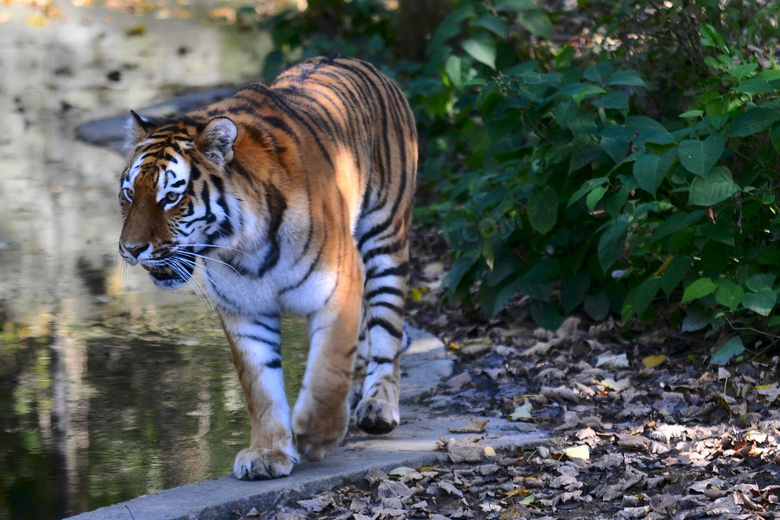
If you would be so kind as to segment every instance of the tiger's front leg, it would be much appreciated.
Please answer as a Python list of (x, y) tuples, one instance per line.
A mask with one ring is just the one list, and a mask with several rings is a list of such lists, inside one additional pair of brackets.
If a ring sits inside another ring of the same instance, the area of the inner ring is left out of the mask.
[(251, 435), (250, 446), (237, 454), (232, 472), (237, 479), (247, 480), (288, 476), (293, 466), (299, 460), (293, 439), (290, 421), (290, 409), (285, 396), (281, 366), (281, 340), (280, 319), (277, 313), (251, 318), (230, 313), (220, 309), (220, 315), (225, 332), (230, 344), (234, 362), (244, 391), (251, 418)]
[(355, 250), (355, 256), (342, 261), (335, 288), (323, 307), (308, 316), (310, 347), (306, 371), (300, 393), (293, 412), (293, 426), (299, 453), (311, 461), (319, 461), (343, 439), (347, 431), (350, 414), (348, 400), (352, 377), (352, 371), (358, 340), (362, 304), (363, 274), (357, 266), (359, 261)]

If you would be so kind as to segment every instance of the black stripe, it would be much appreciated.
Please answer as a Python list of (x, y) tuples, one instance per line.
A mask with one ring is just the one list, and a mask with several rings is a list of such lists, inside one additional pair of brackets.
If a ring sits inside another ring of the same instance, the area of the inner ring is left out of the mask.
[(267, 253), (258, 271), (256, 276), (260, 278), (277, 264), (280, 256), (280, 251), (278, 239), (278, 232), (282, 222), (282, 216), (287, 207), (286, 200), (278, 188), (272, 184), (267, 184), (265, 197), (266, 207), (266, 211), (270, 216), (266, 237), (266, 241), (270, 244), (270, 248)]
[(389, 255), (397, 252), (408, 246), (406, 240), (398, 240), (390, 244), (382, 246), (380, 246), (368, 251), (362, 255), (364, 264), (368, 264), (368, 261), (377, 256), (382, 255)]
[(392, 303), (383, 301), (378, 301), (372, 302), (370, 304), (371, 307), (385, 307), (393, 311), (400, 316), (403, 316), (404, 312), (402, 308)]
[(378, 364), (385, 364), (394, 363), (397, 357), (397, 356), (392, 358), (376, 356), (377, 357), (373, 357), (369, 360), (373, 363)]
[(239, 337), (250, 340), (255, 342), (262, 343), (272, 348), (273, 352), (279, 353), (281, 349), (280, 343), (262, 338), (258, 336), (253, 335), (239, 334)]
[(297, 289), (310, 278), (314, 270), (319, 264), (321, 256), (327, 241), (327, 234), (324, 239), (316, 257), (303, 277), (299, 280), (292, 286), (288, 286), (280, 290), (280, 294), (283, 294), (291, 290)]
[(365, 297), (366, 300), (370, 300), (374, 297), (378, 295), (385, 294), (389, 294), (396, 295), (402, 298), (406, 295), (399, 289), (395, 287), (385, 286), (373, 290), (366, 294)]
[(277, 358), (265, 363), (265, 367), (271, 369), (281, 369), (282, 367), (281, 359)]
[(396, 327), (386, 320), (382, 318), (376, 317), (372, 317), (368, 323), (368, 328), (369, 330), (377, 326), (378, 326), (384, 329), (392, 336), (398, 339), (401, 339), (403, 333), (396, 328)]
[(408, 262), (404, 262), (397, 266), (386, 269), (384, 271), (378, 272), (373, 268), (369, 270), (366, 275), (366, 281), (374, 278), (380, 278), (386, 276), (399, 276), (404, 277), (409, 274), (409, 266)]
[(254, 324), (259, 326), (270, 332), (280, 335), (282, 331), (265, 323), (260, 321), (254, 320)]

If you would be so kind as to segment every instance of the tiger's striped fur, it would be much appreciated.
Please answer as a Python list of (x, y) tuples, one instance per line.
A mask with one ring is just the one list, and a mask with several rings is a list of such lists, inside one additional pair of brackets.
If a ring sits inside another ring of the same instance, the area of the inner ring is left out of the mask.
[[(237, 454), (233, 475), (244, 480), (288, 475), (299, 455), (318, 461), (341, 441), (347, 430), (351, 400), (358, 426), (369, 433), (389, 433), (399, 422), (399, 356), (408, 279), (408, 247), (417, 158), (416, 131), (412, 113), (400, 89), (372, 65), (358, 60), (335, 57), (310, 59), (281, 74), (272, 85), (252, 84), (226, 100), (156, 125), (134, 115), (133, 150), (121, 178), (119, 194), (124, 222), (119, 245), (121, 255), (129, 264), (142, 263), (158, 287), (176, 289), (189, 280), (200, 258), (207, 287), (217, 308), (247, 400), (252, 426), (250, 446)], [(291, 416), (282, 385), (280, 345), (280, 312), (290, 311), (307, 317), (311, 347), (302, 389)]]

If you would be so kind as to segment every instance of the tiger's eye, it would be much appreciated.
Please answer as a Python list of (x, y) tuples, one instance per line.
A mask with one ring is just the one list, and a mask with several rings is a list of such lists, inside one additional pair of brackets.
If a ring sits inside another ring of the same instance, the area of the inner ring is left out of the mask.
[(167, 202), (172, 203), (176, 202), (180, 197), (180, 194), (169, 192), (166, 196), (166, 198)]
[(133, 201), (134, 192), (135, 191), (130, 188), (123, 188), (123, 193), (125, 197), (129, 202)]

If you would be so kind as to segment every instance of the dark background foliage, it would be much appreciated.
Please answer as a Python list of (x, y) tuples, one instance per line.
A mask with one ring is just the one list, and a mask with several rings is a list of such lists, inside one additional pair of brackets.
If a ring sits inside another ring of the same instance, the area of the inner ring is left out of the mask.
[(664, 323), (684, 331), (719, 333), (729, 357), (742, 351), (745, 341), (771, 343), (780, 321), (776, 312), (780, 263), (776, 190), (780, 144), (779, 71), (774, 57), (779, 6), (760, 0), (717, 1), (635, 0), (564, 3), (523, 0), (400, 1), (397, 6), (376, 0), (315, 0), (304, 13), (284, 12), (262, 22), (272, 30), (276, 49), (265, 67), (269, 78), (293, 62), (308, 55), (342, 53), (371, 60), (402, 84), (416, 114), (421, 140), (420, 205), (416, 212), (417, 222), (436, 227), (453, 263), (445, 282), (447, 300), (477, 307), (491, 319), (522, 295), (528, 296), (531, 316), (541, 327), (556, 328), (567, 314), (582, 311), (596, 321), (610, 316)]

